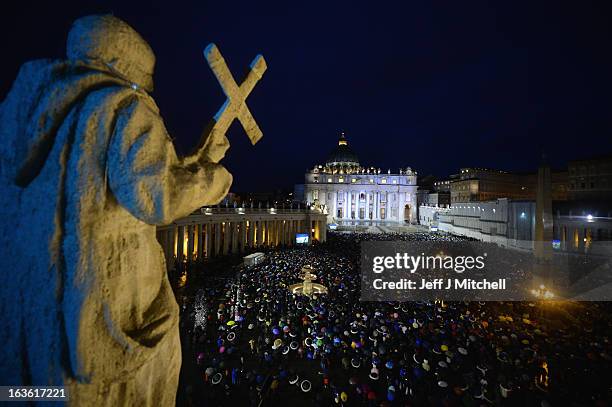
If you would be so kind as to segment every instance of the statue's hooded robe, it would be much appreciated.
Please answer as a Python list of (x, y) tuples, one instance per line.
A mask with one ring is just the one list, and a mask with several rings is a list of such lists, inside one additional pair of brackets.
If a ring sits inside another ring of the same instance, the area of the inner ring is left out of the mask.
[(38, 60), (23, 65), (10, 92), (0, 107), (0, 205), (2, 213), (0, 279), (0, 381), (5, 385), (68, 385), (73, 403), (86, 405), (173, 405), (181, 360), (178, 327), (178, 309), (166, 273), (164, 255), (156, 239), (155, 225), (167, 224), (205, 204), (218, 203), (227, 192), (233, 178), (219, 163), (189, 164), (178, 158), (154, 102), (146, 92), (152, 90), (153, 54), (146, 42), (124, 22), (112, 16), (90, 16), (77, 20), (68, 35), (67, 60)]

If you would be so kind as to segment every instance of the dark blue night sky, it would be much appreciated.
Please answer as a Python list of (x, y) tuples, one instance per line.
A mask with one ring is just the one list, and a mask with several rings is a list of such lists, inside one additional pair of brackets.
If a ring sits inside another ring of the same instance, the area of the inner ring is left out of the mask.
[(151, 44), (157, 56), (155, 98), (180, 154), (194, 146), (202, 129), (225, 99), (201, 53), (208, 42), (216, 42), (235, 75), (240, 77), (256, 53), (263, 53), (270, 68), (247, 101), (265, 136), (254, 149), (236, 121), (228, 134), (232, 145), (224, 162), (234, 175), (236, 191), (266, 190), (301, 182), (306, 169), (323, 160), (335, 144), (340, 130), (344, 130), (363, 164), (395, 169), (410, 166), (422, 174), (449, 175), (462, 166), (477, 166), (522, 171), (535, 169), (544, 150), (553, 166), (561, 168), (571, 159), (612, 152), (612, 23), (610, 10), (585, 2), (468, 2), (462, 1), (360, 2), (252, 2), (229, 1), (182, 3), (138, 7), (123, 1), (78, 1), (71, 5), (57, 0), (38, 6), (23, 1), (18, 11), (4, 8), (0, 28), (3, 58), (0, 70), (0, 98), (4, 98), (21, 64), (29, 59), (64, 56), (65, 38), (73, 18), (92, 13), (111, 12), (130, 23)]

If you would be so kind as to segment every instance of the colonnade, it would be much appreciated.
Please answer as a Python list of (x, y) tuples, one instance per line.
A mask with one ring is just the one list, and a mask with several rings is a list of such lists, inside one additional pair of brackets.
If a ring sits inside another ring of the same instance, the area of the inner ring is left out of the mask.
[(157, 237), (169, 265), (175, 261), (186, 262), (207, 259), (220, 256), (243, 253), (253, 248), (262, 247), (294, 246), (296, 234), (301, 233), (308, 234), (311, 242), (314, 239), (321, 242), (326, 240), (326, 226), (325, 215), (319, 214), (306, 214), (299, 219), (295, 215), (281, 216), (260, 216), (224, 216), (220, 215), (205, 216), (197, 214), (177, 220), (173, 224), (157, 228)]

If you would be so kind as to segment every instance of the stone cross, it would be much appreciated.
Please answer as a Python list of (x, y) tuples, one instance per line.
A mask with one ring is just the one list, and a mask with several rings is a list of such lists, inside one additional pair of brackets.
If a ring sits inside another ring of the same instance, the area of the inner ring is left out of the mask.
[(254, 87), (256, 83), (260, 80), (267, 68), (266, 63), (262, 55), (257, 55), (252, 62), (250, 66), (250, 70), (242, 84), (238, 86), (231, 73), (225, 61), (216, 45), (212, 43), (205, 48), (204, 53), (206, 59), (210, 67), (215, 75), (227, 98), (225, 102), (214, 117), (214, 121), (210, 134), (211, 139), (216, 134), (224, 135), (235, 118), (239, 120), (251, 142), (254, 145), (261, 139), (263, 135), (246, 104), (246, 99)]

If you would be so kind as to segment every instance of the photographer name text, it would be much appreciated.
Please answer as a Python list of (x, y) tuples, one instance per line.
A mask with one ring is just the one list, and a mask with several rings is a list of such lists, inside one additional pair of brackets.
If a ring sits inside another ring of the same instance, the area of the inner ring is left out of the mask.
[(385, 281), (382, 279), (375, 279), (372, 283), (374, 289), (379, 290), (506, 290), (506, 279), (502, 278), (495, 281), (490, 281), (486, 279), (478, 280), (467, 278), (460, 279), (456, 278), (451, 278), (445, 279), (439, 278), (430, 280), (426, 279), (421, 279), (420, 283), (417, 281), (404, 278), (396, 281)]

